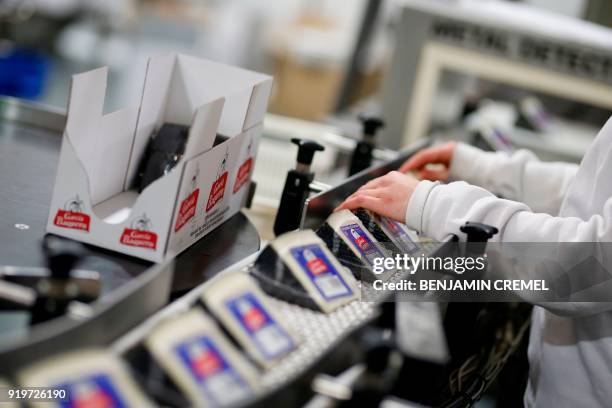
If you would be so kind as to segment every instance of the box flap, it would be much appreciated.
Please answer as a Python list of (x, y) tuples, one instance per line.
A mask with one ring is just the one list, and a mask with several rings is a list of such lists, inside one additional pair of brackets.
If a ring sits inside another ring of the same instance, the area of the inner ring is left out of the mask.
[[(109, 198), (123, 190), (124, 179), (128, 166), (133, 134), (136, 128), (137, 108), (126, 108), (104, 115), (103, 113), (106, 91), (108, 68), (102, 68), (73, 76), (69, 101), (68, 116), (65, 135), (71, 142), (88, 178), (92, 206)], [(113, 166), (108, 166), (109, 158), (113, 159)]]
[(129, 166), (126, 173), (124, 183), (124, 189), (128, 189), (132, 185), (149, 138), (155, 130), (159, 129), (166, 119), (167, 102), (176, 60), (176, 55), (167, 55), (149, 59), (147, 66), (143, 91), (139, 113), (131, 151)]
[(249, 129), (254, 126), (262, 122), (267, 111), (269, 96), (270, 96), (273, 82), (271, 77), (268, 77), (268, 79), (256, 85), (253, 90), (246, 117), (243, 126), (243, 130)]
[[(199, 59), (181, 54), (178, 58), (178, 65), (188, 89), (190, 101), (194, 110), (201, 105), (221, 97), (225, 97), (225, 104), (219, 126), (219, 133), (228, 136), (235, 136), (258, 121), (262, 121), (267, 107), (267, 95), (264, 89), (259, 90), (256, 98), (252, 97), (255, 87), (266, 83), (271, 84), (271, 77), (258, 73), (227, 65)], [(248, 126), (246, 126), (248, 110), (252, 111)], [(261, 103), (256, 109), (252, 104)]]
[(225, 100), (224, 98), (219, 98), (211, 103), (202, 106), (196, 110), (190, 130), (187, 145), (185, 151), (183, 160), (187, 160), (195, 156), (212, 148), (214, 143)]

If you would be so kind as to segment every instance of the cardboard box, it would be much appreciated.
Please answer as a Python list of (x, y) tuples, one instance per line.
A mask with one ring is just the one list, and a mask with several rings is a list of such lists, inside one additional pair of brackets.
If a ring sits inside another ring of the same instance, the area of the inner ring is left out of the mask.
[[(140, 106), (122, 109), (108, 114), (103, 113), (108, 68), (97, 69), (73, 77), (66, 125), (47, 226), (49, 232), (155, 262), (177, 255), (240, 210), (245, 201), (273, 78), (265, 75), (184, 55), (171, 55), (149, 59)], [(133, 187), (140, 163), (149, 140), (164, 123), (191, 125), (184, 155), (172, 170), (146, 187), (139, 195)]]

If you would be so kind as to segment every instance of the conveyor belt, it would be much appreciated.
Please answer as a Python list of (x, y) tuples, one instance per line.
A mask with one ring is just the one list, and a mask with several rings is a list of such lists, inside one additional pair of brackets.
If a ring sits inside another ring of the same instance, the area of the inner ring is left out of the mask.
[(344, 338), (358, 328), (362, 327), (376, 316), (377, 312), (375, 303), (356, 301), (344, 306), (329, 314), (325, 314), (307, 309), (278, 300), (272, 299), (272, 305), (278, 309), (288, 323), (299, 335), (302, 341), (296, 350), (290, 354), (262, 376), (262, 383), (264, 390), (269, 392), (291, 382), (294, 378), (298, 377), (324, 356)]
[[(369, 286), (360, 281), (360, 289), (363, 293), (367, 290), (366, 299), (379, 299), (374, 302), (357, 300), (328, 314), (318, 312), (272, 298), (273, 305), (278, 308), (289, 325), (301, 336), (302, 342), (297, 349), (264, 374), (262, 378), (262, 383), (267, 393), (280, 388), (305, 372), (328, 353), (349, 334), (366, 325), (378, 315), (378, 305), (386, 299), (376, 292)], [(420, 245), (419, 251), (432, 253), (440, 248), (440, 242), (428, 242)], [(395, 283), (405, 277), (405, 273), (397, 272), (388, 280)]]
[[(387, 300), (379, 296), (376, 302), (355, 301), (327, 314), (305, 308), (273, 298), (269, 299), (274, 308), (280, 312), (286, 322), (300, 337), (300, 342), (297, 348), (269, 369), (263, 372), (260, 378), (261, 392), (250, 403), (255, 403), (274, 394), (304, 375), (354, 332), (365, 326), (378, 316), (380, 302)], [(116, 353), (123, 355), (140, 345), (153, 328), (161, 322), (193, 307), (207, 287), (213, 281), (208, 281), (183, 296), (117, 341), (113, 347)], [(226, 274), (239, 273), (247, 273), (255, 259), (252, 255), (247, 260), (225, 270), (217, 275), (213, 280), (222, 279)], [(443, 243), (428, 241), (420, 244), (416, 252), (432, 254), (442, 248)], [(404, 277), (404, 273), (396, 272), (388, 281), (398, 281)], [(361, 290), (369, 290), (360, 281)], [(369, 294), (371, 299), (377, 295)]]

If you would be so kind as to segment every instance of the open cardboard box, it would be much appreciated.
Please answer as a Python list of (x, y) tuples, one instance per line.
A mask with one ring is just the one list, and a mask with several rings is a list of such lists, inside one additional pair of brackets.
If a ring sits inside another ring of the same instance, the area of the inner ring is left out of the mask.
[[(171, 55), (149, 59), (140, 107), (125, 108), (108, 114), (103, 114), (108, 68), (102, 68), (76, 75), (72, 79), (67, 119), (47, 226), (48, 232), (152, 261), (160, 262), (181, 252), (240, 210), (245, 202), (273, 78), (265, 75), (184, 55)], [(191, 126), (183, 157), (170, 172), (149, 185), (139, 195), (134, 186), (139, 166), (149, 140), (165, 122)]]

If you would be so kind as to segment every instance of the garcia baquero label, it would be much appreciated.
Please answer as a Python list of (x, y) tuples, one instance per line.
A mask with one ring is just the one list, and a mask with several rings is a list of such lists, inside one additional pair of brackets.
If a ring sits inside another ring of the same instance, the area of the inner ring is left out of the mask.
[(175, 227), (175, 232), (179, 231), (190, 219), (194, 217), (196, 212), (199, 193), (199, 189), (195, 189), (185, 200), (183, 200), (180, 206), (178, 216), (176, 220)]
[(209, 198), (207, 202), (206, 208), (206, 212), (209, 212), (213, 208), (214, 208), (217, 203), (223, 199), (227, 182), (228, 174), (227, 170), (221, 174), (221, 175), (213, 184), (211, 188)]
[(85, 213), (81, 212), (76, 212), (59, 209), (54, 219), (53, 223), (55, 226), (89, 232), (91, 219), (89, 215)]
[(239, 167), (236, 178), (233, 188), (233, 193), (235, 193), (244, 185), (250, 180), (250, 177), (253, 161), (252, 157), (250, 157)]

